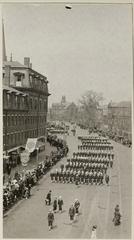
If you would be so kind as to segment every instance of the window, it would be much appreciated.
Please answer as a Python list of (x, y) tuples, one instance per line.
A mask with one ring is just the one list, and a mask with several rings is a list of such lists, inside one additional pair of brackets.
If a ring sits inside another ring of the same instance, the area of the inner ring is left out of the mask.
[(14, 146), (16, 141), (15, 140), (15, 134), (13, 134), (13, 144)]
[(20, 143), (20, 133), (18, 133), (18, 143)]
[(44, 110), (48, 111), (47, 110), (47, 99), (44, 99)]
[(10, 126), (11, 124), (10, 120), (10, 116), (8, 116), (8, 118), (7, 125)]
[(24, 116), (21, 116), (21, 124), (24, 125)]
[(33, 103), (32, 98), (30, 98), (30, 109), (34, 108), (33, 107), (32, 105)]
[(18, 125), (18, 118), (16, 114), (15, 117), (15, 125)]
[(17, 134), (15, 134), (15, 146), (17, 143)]
[(24, 98), (25, 97), (21, 96), (21, 103), (23, 109), (24, 107)]
[(21, 79), (21, 75), (18, 75), (17, 77), (17, 81), (21, 81), (22, 77)]
[(30, 86), (34, 85), (33, 84), (33, 79), (31, 75), (29, 77)]
[(5, 135), (3, 135), (3, 145), (5, 145)]
[(35, 106), (34, 107), (36, 111), (37, 108), (37, 100), (35, 98)]
[(14, 116), (12, 116), (11, 119), (11, 125), (14, 126)]
[(17, 96), (17, 107), (20, 108), (20, 96)]
[(10, 100), (10, 95), (11, 94), (7, 93), (7, 102), (9, 106)]
[(25, 126), (27, 123), (27, 118), (28, 117), (24, 116)]
[(3, 126), (5, 127), (6, 126), (6, 122), (4, 121), (6, 121), (6, 117), (7, 116), (3, 115)]
[(11, 134), (10, 137), (10, 144), (13, 145), (13, 134)]
[(17, 105), (17, 96), (15, 96), (15, 102), (14, 100), (15, 104), (15, 108)]
[(40, 100), (40, 111), (42, 108), (42, 100)]
[(19, 125), (21, 125), (21, 116), (19, 116)]

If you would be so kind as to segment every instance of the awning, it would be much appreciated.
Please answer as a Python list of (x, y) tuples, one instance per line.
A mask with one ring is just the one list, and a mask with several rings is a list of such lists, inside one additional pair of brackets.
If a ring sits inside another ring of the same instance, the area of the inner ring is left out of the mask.
[(21, 148), (25, 148), (25, 147), (21, 145), (21, 146), (16, 147), (11, 149), (6, 152), (10, 153), (18, 150)]
[(4, 154), (3, 159), (9, 159), (10, 156), (5, 155)]

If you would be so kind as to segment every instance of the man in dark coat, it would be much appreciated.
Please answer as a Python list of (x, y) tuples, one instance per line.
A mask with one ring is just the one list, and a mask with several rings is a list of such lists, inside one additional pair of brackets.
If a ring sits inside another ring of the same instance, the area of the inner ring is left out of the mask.
[(58, 199), (59, 212), (61, 213), (62, 211), (63, 201), (61, 195)]
[(52, 210), (49, 210), (48, 215), (48, 223), (49, 231), (53, 228), (54, 216), (54, 214)]
[(107, 173), (105, 176), (105, 181), (108, 186), (109, 184), (109, 175)]
[(78, 199), (75, 199), (75, 201), (74, 206), (76, 215), (80, 214), (79, 213), (80, 201), (79, 203)]
[(51, 203), (51, 190), (50, 190), (47, 195), (46, 198), (45, 203), (46, 201), (46, 205), (50, 205)]
[(70, 221), (73, 222), (74, 220), (75, 213), (75, 209), (73, 205), (71, 205), (69, 209), (69, 211)]
[(53, 210), (55, 214), (57, 210), (57, 198), (55, 198), (53, 204)]

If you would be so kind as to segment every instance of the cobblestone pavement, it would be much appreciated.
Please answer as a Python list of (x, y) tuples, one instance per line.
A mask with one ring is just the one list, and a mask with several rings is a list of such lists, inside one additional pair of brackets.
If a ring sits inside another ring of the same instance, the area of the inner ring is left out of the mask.
[[(81, 185), (78, 187), (73, 184), (51, 183), (49, 173), (43, 177), (35, 188), (32, 189), (32, 194), (31, 198), (27, 200), (23, 200), (11, 210), (3, 220), (4, 225), (3, 230), (4, 238), (90, 238), (91, 234), (91, 228), (93, 224), (97, 225), (97, 238), (106, 239), (119, 239), (131, 238), (131, 197), (132, 199), (131, 190), (132, 164), (131, 149), (113, 142), (115, 149), (115, 159), (113, 168), (111, 171), (110, 186), (102, 185), (104, 186), (99, 186)], [(45, 205), (45, 197), (50, 188), (52, 191), (52, 198), (61, 195), (64, 201), (64, 209), (63, 213), (56, 213), (55, 216), (54, 228), (52, 231), (48, 231), (47, 218), (47, 214), (50, 207)], [(71, 202), (72, 204), (77, 197), (81, 203), (80, 214), (77, 220), (71, 225), (69, 219), (68, 212)], [(120, 226), (116, 227), (114, 226), (112, 221), (114, 208), (116, 204), (120, 205), (122, 217), (122, 222)], [(71, 156), (73, 151), (77, 150), (78, 141), (77, 136), (75, 137), (70, 134), (67, 138), (70, 150), (68, 155)], [(86, 132), (78, 129), (78, 135)], [(55, 167), (53, 168), (58, 168), (60, 161)], [(61, 161), (66, 162), (66, 157)]]

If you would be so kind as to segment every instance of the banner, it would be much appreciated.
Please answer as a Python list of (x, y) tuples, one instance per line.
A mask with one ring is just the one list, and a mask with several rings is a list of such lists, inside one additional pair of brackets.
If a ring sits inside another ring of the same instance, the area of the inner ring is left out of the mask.
[(21, 160), (22, 166), (26, 167), (28, 163), (29, 159), (29, 155), (30, 155), (28, 151), (25, 150), (25, 151), (20, 154), (21, 158)]
[(26, 146), (26, 150), (31, 153), (36, 149), (37, 139), (38, 138), (28, 138)]

